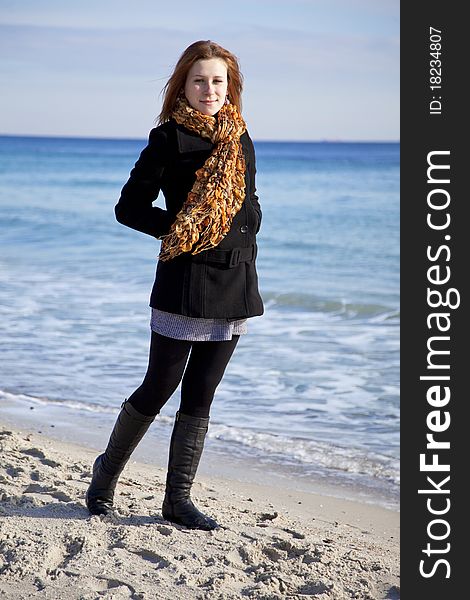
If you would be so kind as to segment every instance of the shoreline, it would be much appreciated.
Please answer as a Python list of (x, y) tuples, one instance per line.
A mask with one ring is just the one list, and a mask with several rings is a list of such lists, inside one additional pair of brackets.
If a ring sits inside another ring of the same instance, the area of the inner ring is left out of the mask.
[(4, 422), (0, 426), (0, 438), (4, 459), (0, 471), (1, 525), (0, 570), (0, 592), (5, 598), (18, 599), (33, 597), (90, 600), (98, 595), (116, 598), (209, 599), (234, 600), (238, 597), (283, 599), (309, 596), (335, 600), (358, 598), (375, 600), (399, 598), (399, 516), (397, 512), (367, 504), (260, 483), (243, 482), (202, 472), (196, 478), (192, 495), (198, 505), (218, 520), (222, 528), (213, 532), (191, 531), (164, 521), (160, 511), (164, 490), (165, 468), (130, 460), (121, 477), (116, 494), (117, 517), (90, 517), (83, 500), (96, 451), (79, 444), (56, 440), (44, 434), (16, 428)]
[[(342, 473), (306, 475), (301, 466), (291, 465), (284, 465), (255, 456), (229, 454), (227, 442), (211, 439), (209, 434), (206, 440), (205, 448), (199, 471), (203, 475), (226, 476), (241, 483), (245, 481), (252, 483), (262, 482), (273, 487), (286, 486), (295, 491), (324, 495), (336, 498), (356, 501), (392, 510), (399, 511), (399, 487), (395, 487), (393, 491), (362, 484), (357, 474), (347, 477)], [(38, 402), (33, 406), (33, 398), (29, 398), (9, 400), (4, 396), (2, 400), (2, 413), (0, 421), (14, 428), (22, 428), (32, 432), (39, 432), (59, 441), (77, 443), (101, 453), (104, 449), (119, 411), (119, 407), (109, 411), (89, 411), (60, 404)], [(159, 415), (133, 454), (132, 459), (162, 468), (166, 467), (169, 443), (173, 421), (173, 415)]]

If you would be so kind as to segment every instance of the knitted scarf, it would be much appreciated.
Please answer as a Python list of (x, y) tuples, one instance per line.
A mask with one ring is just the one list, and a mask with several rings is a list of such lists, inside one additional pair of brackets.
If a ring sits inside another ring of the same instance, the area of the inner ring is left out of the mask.
[(165, 261), (185, 252), (196, 254), (218, 245), (230, 229), (233, 218), (242, 206), (245, 196), (245, 163), (240, 138), (246, 129), (246, 125), (234, 104), (226, 104), (219, 110), (217, 119), (213, 116), (205, 115), (190, 106), (186, 99), (179, 97), (172, 115), (176, 122), (210, 140), (215, 146), (211, 154), (200, 169), (196, 173), (196, 180), (168, 233), (163, 238), (159, 259)]

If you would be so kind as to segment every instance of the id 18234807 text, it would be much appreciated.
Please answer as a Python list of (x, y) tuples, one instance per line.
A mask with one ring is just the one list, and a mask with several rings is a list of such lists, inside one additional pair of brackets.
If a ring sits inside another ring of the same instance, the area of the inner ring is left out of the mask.
[(429, 53), (430, 57), (429, 62), (429, 86), (432, 95), (429, 104), (429, 115), (441, 115), (443, 103), (442, 96), (442, 31), (433, 27), (429, 27)]

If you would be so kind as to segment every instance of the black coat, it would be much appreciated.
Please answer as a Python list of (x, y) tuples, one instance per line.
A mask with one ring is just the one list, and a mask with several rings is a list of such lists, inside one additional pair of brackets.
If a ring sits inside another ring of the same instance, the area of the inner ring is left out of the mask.
[[(237, 319), (263, 314), (263, 304), (259, 291), (255, 262), (257, 250), (256, 234), (259, 230), (262, 216), (255, 187), (255, 155), (252, 140), (246, 132), (240, 137), (246, 162), (246, 196), (241, 209), (234, 217), (229, 232), (216, 248), (194, 255), (185, 253), (167, 261), (158, 261), (156, 275), (150, 299), (150, 306), (164, 311), (193, 317)], [(214, 145), (209, 141), (171, 120), (150, 131), (148, 144), (142, 152), (122, 190), (115, 212), (118, 221), (132, 228), (158, 238), (168, 232), (196, 179), (196, 172), (210, 155)], [(161, 190), (165, 198), (166, 210), (151, 205)]]

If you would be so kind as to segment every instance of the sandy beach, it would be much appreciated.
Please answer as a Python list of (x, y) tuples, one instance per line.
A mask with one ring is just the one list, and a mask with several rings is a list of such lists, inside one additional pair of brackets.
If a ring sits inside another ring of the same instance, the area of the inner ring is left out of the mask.
[(50, 438), (31, 428), (15, 428), (0, 424), (1, 461), (0, 472), (0, 597), (10, 599), (36, 598), (90, 600), (99, 598), (118, 599), (213, 599), (226, 600), (239, 598), (270, 599), (297, 598), (395, 600), (399, 598), (399, 513), (373, 505), (276, 487), (199, 475), (193, 487), (193, 498), (200, 507), (219, 521), (221, 528), (212, 532), (191, 531), (164, 521), (160, 511), (164, 490), (165, 469), (131, 460), (122, 474), (116, 496), (116, 515), (112, 517), (90, 517), (84, 503), (84, 494), (91, 477), (90, 467), (97, 452), (92, 449)]

